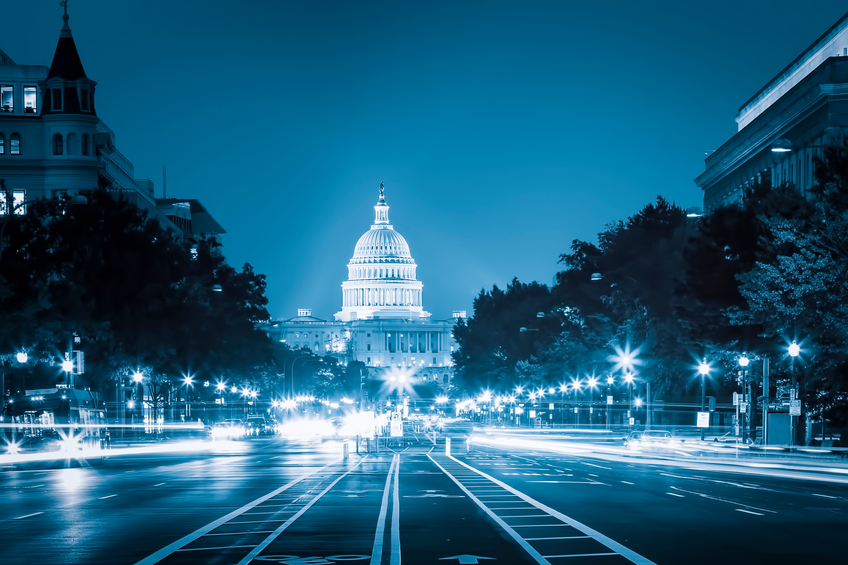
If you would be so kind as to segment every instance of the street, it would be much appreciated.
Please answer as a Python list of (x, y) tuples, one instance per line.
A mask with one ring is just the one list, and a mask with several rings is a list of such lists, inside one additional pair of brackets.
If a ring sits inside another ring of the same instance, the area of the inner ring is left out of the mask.
[(292, 445), (275, 437), (217, 444), (211, 451), (183, 454), (119, 455), (59, 469), (12, 469), (0, 473), (4, 495), (0, 508), (7, 547), (3, 563), (196, 563), (212, 564), (261, 563), (308, 564), (331, 563), (485, 563), (488, 559), (503, 563), (713, 563), (717, 562), (842, 563), (845, 549), (840, 536), (848, 521), (848, 482), (844, 479), (804, 480), (736, 469), (716, 470), (714, 465), (671, 466), (635, 457), (622, 461), (537, 451), (476, 447), (468, 454), (446, 456), (443, 447), (424, 444), (343, 458), (340, 441)]

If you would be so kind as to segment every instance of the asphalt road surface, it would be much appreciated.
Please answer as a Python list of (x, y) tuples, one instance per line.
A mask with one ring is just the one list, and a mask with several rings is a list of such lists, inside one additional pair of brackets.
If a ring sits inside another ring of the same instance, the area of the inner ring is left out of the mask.
[(247, 564), (279, 563), (289, 565), (354, 564), (490, 564), (727, 563), (844, 563), (848, 544), (843, 536), (848, 524), (848, 481), (791, 478), (753, 469), (744, 472), (719, 466), (669, 465), (638, 457), (609, 459), (482, 447), (463, 455), (446, 456), (443, 447), (419, 446), (343, 458), (340, 442), (294, 445), (275, 438), (219, 443), (212, 452), (116, 456), (53, 469), (8, 469), (0, 474), (0, 562), (7, 564)]

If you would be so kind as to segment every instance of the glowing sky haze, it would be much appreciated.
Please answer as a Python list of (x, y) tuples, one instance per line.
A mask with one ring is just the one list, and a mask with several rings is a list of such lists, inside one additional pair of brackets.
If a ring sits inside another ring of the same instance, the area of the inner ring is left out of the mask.
[[(168, 169), (168, 196), (199, 198), (226, 230), (225, 252), (232, 265), (248, 262), (267, 277), (273, 317), (294, 317), (297, 308), (309, 308), (328, 319), (341, 307), (341, 286), (356, 241), (370, 226), (381, 180), (385, 183), (392, 225), (407, 239), (424, 285), (424, 307), (438, 318), (448, 318), (452, 309), (469, 309), (478, 290), (513, 279), (549, 283), (574, 238), (593, 239), (605, 224), (632, 215), (660, 194), (685, 207), (702, 203), (693, 179), (702, 172), (704, 155), (734, 134), (737, 109), (846, 12), (843, 2), (735, 1), (476, 2), (160, 1), (70, 0), (70, 23), (87, 75), (97, 82), (97, 113), (116, 133), (118, 148), (135, 164), (137, 178), (152, 178), (161, 197), (163, 163)], [(56, 0), (4, 1), (0, 18), (0, 48), (19, 64), (50, 64), (61, 26), (61, 10)]]

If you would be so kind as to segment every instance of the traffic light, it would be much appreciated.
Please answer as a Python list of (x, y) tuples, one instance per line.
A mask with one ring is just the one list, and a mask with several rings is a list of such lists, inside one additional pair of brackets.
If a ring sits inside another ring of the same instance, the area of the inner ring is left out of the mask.
[(709, 410), (710, 412), (715, 411), (716, 406), (716, 402), (715, 397), (711, 396), (710, 398), (709, 396)]
[(737, 385), (742, 386), (744, 381), (744, 376), (742, 370), (738, 371), (737, 381)]

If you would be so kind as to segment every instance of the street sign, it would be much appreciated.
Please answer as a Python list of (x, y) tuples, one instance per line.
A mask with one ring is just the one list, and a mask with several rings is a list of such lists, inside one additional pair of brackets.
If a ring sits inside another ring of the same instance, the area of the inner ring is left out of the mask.
[(531, 418), (531, 419), (536, 417), (536, 411), (532, 409), (530, 410), (529, 411), (529, 418)]
[(576, 406), (574, 409), (574, 413), (578, 413), (578, 409)]
[(740, 408), (740, 413), (746, 413), (747, 411), (747, 407), (748, 403), (747, 402), (743, 402), (739, 404)]
[(705, 428), (709, 427), (710, 423), (710, 412), (697, 412), (697, 422), (696, 426), (700, 428)]
[(396, 413), (392, 413), (392, 417), (390, 425), (390, 437), (403, 437), (403, 427), (401, 418), (399, 413), (395, 412)]
[(550, 403), (549, 405), (549, 409), (552, 410), (554, 410), (555, 406), (554, 408), (554, 403)]
[(629, 417), (629, 425), (632, 426), (635, 424), (635, 418), (631, 417), (630, 419)]
[(790, 416), (801, 416), (801, 400), (790, 400)]
[(738, 392), (733, 392), (732, 401), (732, 403), (734, 406), (739, 405), (739, 396)]
[(613, 396), (609, 395), (607, 397), (607, 403), (608, 405), (612, 405), (613, 403)]

